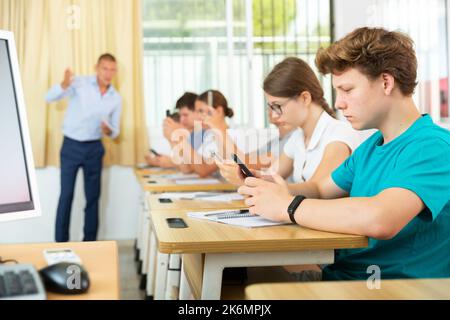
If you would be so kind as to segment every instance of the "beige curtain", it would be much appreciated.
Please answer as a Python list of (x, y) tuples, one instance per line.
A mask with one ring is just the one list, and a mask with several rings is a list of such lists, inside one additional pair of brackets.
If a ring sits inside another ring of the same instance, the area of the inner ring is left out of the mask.
[(45, 102), (46, 91), (53, 85), (62, 81), (65, 68), (71, 67), (77, 75), (89, 75), (95, 73), (94, 67), (99, 56), (106, 52), (112, 53), (118, 59), (119, 71), (114, 85), (122, 97), (123, 101), (120, 138), (115, 141), (105, 138), (104, 142), (106, 150), (105, 164), (133, 165), (144, 160), (143, 156), (148, 146), (143, 99), (142, 70), (142, 37), (140, 0), (0, 0), (0, 29), (13, 31), (16, 39), (25, 97), (36, 165), (40, 167), (59, 164), (59, 153), (63, 137), (61, 128), (67, 101), (49, 105)]

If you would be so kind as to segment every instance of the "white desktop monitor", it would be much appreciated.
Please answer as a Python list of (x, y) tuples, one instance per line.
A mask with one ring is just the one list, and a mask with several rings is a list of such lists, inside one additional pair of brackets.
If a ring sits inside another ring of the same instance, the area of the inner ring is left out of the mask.
[(29, 132), (28, 128), (25, 104), (21, 82), (16, 48), (13, 33), (0, 30), (0, 222), (35, 217), (41, 215), (39, 199), (35, 175), (35, 171)]

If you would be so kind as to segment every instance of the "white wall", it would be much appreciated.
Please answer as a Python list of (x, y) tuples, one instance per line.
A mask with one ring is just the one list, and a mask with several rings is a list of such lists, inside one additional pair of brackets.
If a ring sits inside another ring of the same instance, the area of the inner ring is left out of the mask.
[(334, 15), (335, 27), (334, 31), (335, 39), (338, 40), (350, 32), (359, 27), (366, 26), (372, 23), (372, 18), (374, 2), (373, 0), (334, 0)]
[[(132, 239), (136, 237), (137, 225), (137, 217), (139, 206), (140, 188), (134, 175), (133, 168), (116, 166), (104, 169), (102, 177), (102, 192), (100, 208), (100, 222), (98, 240), (125, 239)], [(38, 218), (4, 223), (0, 223), (0, 243), (54, 242), (54, 227), (58, 197), (60, 192), (60, 172), (58, 168), (37, 169), (37, 176), (42, 212), (42, 216)], [(85, 205), (82, 171), (80, 170), (77, 178), (76, 189), (72, 209), (70, 241), (81, 241), (83, 237), (84, 204)]]

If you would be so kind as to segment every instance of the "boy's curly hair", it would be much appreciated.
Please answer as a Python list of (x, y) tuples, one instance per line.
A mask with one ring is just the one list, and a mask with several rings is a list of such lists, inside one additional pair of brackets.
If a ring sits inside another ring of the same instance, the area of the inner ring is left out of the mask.
[(327, 48), (320, 48), (316, 56), (315, 62), (320, 72), (324, 74), (342, 72), (349, 68), (356, 68), (371, 79), (374, 79), (383, 73), (387, 73), (393, 76), (398, 87), (403, 94), (410, 97), (414, 92), (416, 86), (417, 70), (417, 60), (412, 39), (408, 35), (398, 32), (391, 32), (381, 28), (373, 28), (363, 27), (355, 30), (340, 40), (332, 44)]

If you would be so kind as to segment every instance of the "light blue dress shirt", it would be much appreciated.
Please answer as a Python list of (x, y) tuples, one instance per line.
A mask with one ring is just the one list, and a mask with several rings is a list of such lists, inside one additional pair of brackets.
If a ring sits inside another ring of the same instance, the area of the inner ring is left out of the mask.
[(87, 141), (100, 140), (103, 135), (101, 127), (102, 121), (106, 122), (112, 131), (111, 138), (115, 139), (120, 134), (120, 120), (122, 105), (122, 99), (116, 90), (110, 85), (106, 93), (102, 95), (98, 84), (96, 76), (90, 76), (86, 77), (75, 77), (71, 85), (64, 91), (60, 84), (56, 85), (49, 90), (46, 98), (47, 102), (54, 102), (69, 97), (70, 101), (65, 116), (63, 126), (63, 134), (67, 137), (79, 141)]

